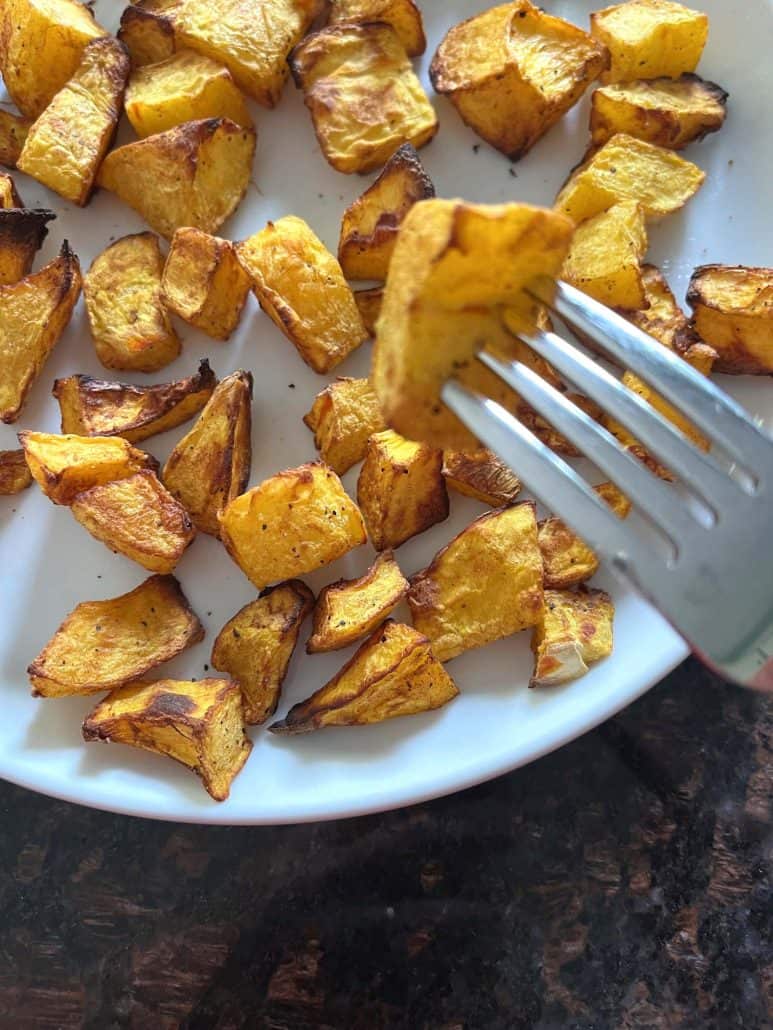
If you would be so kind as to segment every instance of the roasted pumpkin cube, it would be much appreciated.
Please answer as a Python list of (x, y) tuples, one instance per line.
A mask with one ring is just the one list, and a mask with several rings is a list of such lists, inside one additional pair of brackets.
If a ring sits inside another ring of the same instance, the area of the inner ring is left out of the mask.
[(157, 236), (149, 231), (123, 237), (111, 244), (94, 259), (84, 282), (84, 296), (92, 338), (99, 361), (107, 368), (145, 372), (156, 372), (177, 358), (181, 350), (181, 343), (161, 299), (161, 284), (164, 261)]
[(77, 435), (63, 435), (24, 431), (19, 436), (30, 471), (43, 492), (55, 504), (70, 505), (77, 494), (94, 486), (130, 476), (142, 470), (158, 468), (156, 460), (118, 437), (85, 437)]
[(620, 132), (594, 152), (573, 171), (556, 198), (556, 207), (578, 223), (590, 218), (616, 204), (627, 200), (639, 202), (648, 218), (656, 219), (677, 211), (697, 192), (706, 177), (704, 172), (672, 151), (635, 138)]
[(683, 353), (700, 342), (696, 334), (690, 329), (687, 318), (678, 305), (668, 284), (660, 270), (654, 265), (646, 264), (641, 267), (641, 276), (645, 299), (645, 303), (640, 310), (619, 312), (631, 322), (643, 331), (648, 333), (668, 348)]
[(486, 346), (508, 355), (512, 350), (514, 337), (502, 323), (502, 310), (517, 302), (524, 286), (534, 277), (559, 275), (574, 227), (570, 220), (556, 212), (523, 204), (476, 205), (457, 200), (419, 201), (408, 213), (398, 236), (385, 289), (373, 355), (372, 382), (387, 423), (404, 436), (442, 448), (462, 450), (479, 446), (474, 436), (440, 401), (441, 386), (452, 374), (467, 385), (477, 386), (479, 378), (498, 380), (472, 358)]
[(135, 68), (128, 83), (125, 98), (126, 115), (138, 136), (142, 138), (171, 129), (180, 124), (193, 120), (224, 117), (246, 128), (253, 128), (253, 123), (243, 96), (228, 70), (223, 64), (190, 50), (182, 50), (161, 61), (147, 66)]
[(591, 34), (610, 50), (611, 62), (602, 79), (607, 83), (664, 77), (675, 79), (685, 72), (692, 72), (699, 62), (708, 34), (708, 18), (705, 14), (688, 8), (671, 0), (630, 0), (590, 14)]
[(356, 505), (347, 495), (337, 475), (322, 463), (311, 463), (280, 472), (233, 500), (220, 515), (221, 538), (232, 558), (257, 588), (305, 574), (330, 563), (349, 551), (365, 543), (367, 538), (361, 513)]
[(134, 443), (182, 424), (203, 408), (211, 396), (217, 381), (206, 359), (200, 362), (199, 369), (195, 375), (167, 383), (144, 387), (95, 379), (85, 375), (75, 375), (56, 380), (52, 391), (60, 405), (62, 433), (84, 436), (117, 436)]
[(133, 590), (118, 597), (79, 604), (67, 617), (27, 670), (36, 696), (56, 697), (104, 692), (139, 678), (203, 639), (204, 629), (174, 577), (156, 575), (149, 578)]
[(170, 757), (190, 768), (200, 777), (207, 792), (216, 801), (227, 800), (234, 779), (248, 758), (252, 745), (244, 733), (241, 693), (237, 684), (227, 680), (208, 678), (196, 681), (163, 680), (128, 684), (113, 691), (90, 712), (83, 724), (83, 736), (86, 741), (106, 741), (121, 743)]
[(379, 22), (364, 24), (337, 24), (310, 35), (292, 51), (290, 65), (296, 84), (304, 91), (304, 101), (311, 113), (314, 129), (323, 154), (332, 167), (344, 173), (367, 172), (384, 164), (403, 143), (410, 142), (418, 149), (433, 138), (438, 128), (437, 117), (413, 69), (401, 40), (391, 25)]
[(214, 236), (195, 228), (181, 228), (174, 233), (162, 277), (162, 295), (165, 306), (185, 321), (216, 339), (227, 340), (237, 325), (252, 282), (237, 258), (234, 243)]
[(245, 489), (249, 477), (251, 461), (251, 425), (252, 375), (240, 370), (228, 376), (217, 386), (192, 429), (178, 443), (167, 460), (162, 475), (165, 486), (184, 506), (198, 529), (214, 536), (219, 536), (218, 513)]
[(703, 340), (714, 348), (719, 356), (713, 369), (721, 373), (764, 375), (773, 373), (773, 268), (733, 266), (710, 264), (696, 268), (690, 281), (686, 300), (693, 310), (691, 325)]
[(211, 662), (214, 668), (231, 676), (241, 687), (244, 711), (244, 721), (248, 724), (261, 724), (274, 714), (289, 664), (297, 643), (301, 625), (314, 606), (313, 595), (307, 586), (297, 579), (265, 591), (257, 600), (243, 607), (220, 631), (212, 649)]
[(273, 733), (299, 734), (330, 726), (363, 725), (376, 723), (392, 718), (434, 710), (454, 699), (460, 693), (454, 682), (434, 655), (427, 638), (409, 627), (390, 621), (375, 630), (334, 678), (305, 701), (294, 706), (283, 720), (273, 724), (270, 729)]
[(338, 249), (338, 257), (347, 279), (385, 279), (400, 226), (409, 209), (418, 201), (434, 197), (434, 186), (424, 170), (416, 151), (411, 144), (404, 144), (392, 156), (375, 182), (356, 200), (348, 207), (343, 216)]
[(468, 451), (444, 451), (443, 456), (443, 466), (442, 470), (447, 486), (461, 494), (472, 497), (493, 508), (505, 507), (513, 503), (521, 488), (520, 482), (510, 468), (495, 454), (486, 448), (479, 448)]
[(135, 68), (164, 61), (174, 54), (177, 49), (174, 27), (171, 21), (161, 13), (156, 13), (143, 9), (135, 2), (131, 2), (123, 11), (117, 36), (128, 49), (132, 63)]
[(648, 245), (644, 211), (637, 201), (623, 201), (581, 223), (575, 231), (563, 270), (564, 278), (583, 292), (609, 306), (631, 309), (637, 309), (647, 305), (642, 280), (641, 263)]
[(71, 77), (29, 129), (17, 162), (18, 168), (73, 203), (83, 207), (90, 198), (98, 170), (113, 139), (122, 108), (124, 91), (129, 72), (129, 59), (125, 47), (113, 37), (103, 37), (88, 43), (84, 49), (81, 61)]
[(81, 274), (78, 259), (65, 240), (58, 257), (35, 273), (29, 274), (15, 284), (0, 285), (0, 422), (11, 423), (18, 419), (27, 394), (68, 323), (81, 289)]
[(663, 78), (608, 85), (595, 90), (592, 96), (590, 126), (592, 143), (601, 145), (618, 133), (626, 133), (639, 139), (670, 149), (680, 149), (720, 129), (725, 119), (728, 94), (722, 88), (688, 72), (677, 79)]
[(390, 24), (400, 39), (408, 55), (414, 57), (423, 54), (426, 48), (426, 41), (421, 13), (414, 0), (332, 0), (329, 23), (334, 24), (341, 22), (358, 22), (362, 23), (379, 22)]
[(318, 394), (311, 409), (304, 418), (304, 422), (314, 434), (314, 441), (324, 463), (341, 476), (365, 457), (369, 436), (386, 428), (376, 397), (369, 380), (340, 377)]
[(374, 631), (392, 612), (408, 592), (409, 586), (391, 552), (383, 551), (365, 575), (355, 580), (340, 580), (324, 588), (320, 593), (314, 610), (312, 635), (305, 646), (308, 654), (342, 649)]
[(472, 648), (476, 648), (537, 624), (541, 617), (543, 598), (543, 570), (534, 505), (529, 501), (502, 510), (484, 514), (468, 526), (437, 554), (429, 566), (412, 578), (408, 598), (415, 628), (431, 640), (433, 653), (441, 661), (446, 661)]
[(543, 616), (533, 631), (532, 646), (535, 656), (535, 667), (530, 686), (551, 686), (574, 680), (586, 674), (590, 665), (612, 654), (614, 605), (608, 594), (598, 590), (587, 590), (576, 592), (561, 590), (546, 590)]
[(4, 110), (0, 110), (0, 164), (10, 168), (15, 168), (32, 120)]
[(587, 33), (567, 21), (546, 13), (527, 0), (516, 0), (489, 9), (451, 28), (440, 44), (431, 64), (430, 77), (435, 90), (449, 97), (464, 121), (482, 138), (513, 160), (518, 160), (578, 101), (587, 87), (609, 64), (608, 51)]
[(56, 217), (53, 212), (43, 209), (29, 209), (18, 207), (0, 209), (0, 285), (13, 285), (30, 273), (35, 255), (40, 248), (47, 234), (47, 223)]
[(351, 290), (345, 279), (339, 263), (303, 220), (294, 216), (285, 216), (236, 246), (238, 257), (251, 279), (255, 294), (263, 310), (295, 346), (303, 360), (315, 371), (322, 374), (331, 371), (368, 338)]
[(26, 461), (23, 449), (15, 450), (0, 450), (0, 496), (7, 496), (16, 494), (29, 487), (32, 482), (32, 476)]
[(105, 158), (98, 175), (98, 184), (135, 209), (153, 229), (170, 239), (179, 227), (192, 226), (213, 234), (236, 209), (245, 194), (251, 173), (256, 140), (255, 130), (238, 125), (227, 118), (211, 118), (188, 122), (166, 131), (117, 148)]
[(376, 327), (383, 299), (383, 285), (354, 291), (354, 299), (366, 330), (370, 337), (375, 337)]
[(0, 13), (0, 69), (9, 95), (21, 112), (29, 118), (37, 118), (74, 73), (89, 42), (108, 34), (96, 21), (89, 6), (76, 0), (4, 0)]
[(5, 209), (22, 208), (23, 204), (12, 177), (6, 173), (0, 173), (0, 209)]

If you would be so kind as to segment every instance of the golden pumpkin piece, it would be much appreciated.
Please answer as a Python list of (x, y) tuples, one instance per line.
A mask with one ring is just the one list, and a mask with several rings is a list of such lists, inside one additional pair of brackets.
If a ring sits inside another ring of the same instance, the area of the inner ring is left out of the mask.
[(29, 209), (18, 207), (3, 207), (0, 211), (0, 285), (13, 285), (31, 272), (34, 258), (48, 233), (47, 224), (56, 217), (52, 211), (41, 209)]
[(579, 223), (623, 201), (637, 201), (648, 218), (659, 219), (680, 209), (700, 188), (705, 178), (705, 172), (672, 151), (637, 139), (624, 133), (618, 133), (600, 148), (594, 151), (573, 171), (556, 198), (556, 208)]
[(253, 128), (253, 123), (243, 95), (235, 83), (228, 69), (219, 62), (190, 50), (182, 50), (162, 61), (134, 69), (126, 89), (125, 102), (126, 115), (137, 135), (142, 138), (171, 129), (185, 122), (201, 119), (224, 117), (246, 128)]
[(75, 72), (87, 43), (109, 34), (95, 20), (89, 6), (76, 0), (4, 0), (0, 13), (0, 69), (9, 95), (23, 115), (33, 119), (38, 117)]
[(185, 422), (204, 407), (214, 391), (217, 380), (205, 358), (195, 375), (178, 380), (146, 387), (97, 379), (84, 375), (75, 375), (55, 380), (52, 392), (60, 405), (62, 433), (83, 436), (117, 436), (134, 443), (167, 431)]
[(161, 299), (161, 282), (164, 261), (157, 235), (148, 232), (124, 236), (111, 244), (94, 259), (84, 282), (84, 296), (92, 338), (98, 358), (105, 367), (120, 370), (151, 372), (160, 370), (178, 357), (181, 350), (181, 343)]
[(600, 146), (616, 134), (622, 132), (654, 144), (672, 149), (680, 149), (720, 129), (725, 121), (728, 94), (722, 88), (688, 72), (677, 79), (663, 78), (608, 85), (595, 90), (592, 96), (590, 126), (592, 142)]
[(469, 451), (444, 451), (442, 472), (448, 487), (463, 495), (472, 497), (493, 508), (505, 507), (513, 503), (521, 489), (521, 483), (509, 467), (491, 451), (485, 448), (479, 448)]
[(28, 119), (4, 110), (0, 110), (0, 164), (10, 168), (15, 168), (30, 126), (32, 125), (32, 119)]
[(332, 370), (367, 339), (367, 332), (362, 322), (351, 290), (336, 259), (325, 247), (304, 220), (294, 216), (285, 216), (237, 245), (237, 256), (252, 280), (253, 289), (261, 307), (283, 333), (295, 346), (303, 360), (317, 373), (323, 374)]
[(0, 422), (11, 423), (18, 419), (28, 392), (67, 325), (81, 290), (81, 274), (78, 259), (65, 240), (58, 256), (37, 272), (26, 276), (16, 283), (0, 286)]
[(153, 471), (142, 471), (128, 477), (100, 484), (78, 494), (70, 504), (73, 515), (95, 539), (99, 540), (112, 550), (129, 558), (151, 572), (167, 574), (172, 572), (195, 537), (196, 531), (185, 509), (164, 487)]
[(581, 223), (575, 231), (563, 270), (564, 278), (579, 289), (608, 306), (629, 309), (639, 309), (646, 305), (641, 269), (641, 263), (648, 245), (644, 211), (637, 201), (623, 201)]
[(252, 282), (237, 258), (234, 243), (214, 236), (195, 228), (180, 228), (174, 234), (164, 268), (161, 287), (163, 302), (166, 308), (190, 324), (217, 340), (227, 340), (238, 324)]
[(369, 436), (386, 428), (376, 397), (369, 380), (340, 377), (317, 395), (311, 409), (304, 417), (304, 422), (314, 434), (314, 442), (324, 463), (334, 470), (338, 475), (342, 475), (365, 457)]
[(177, 50), (187, 48), (227, 66), (238, 87), (265, 107), (272, 108), (278, 101), (288, 74), (287, 58), (291, 50), (303, 37), (324, 8), (323, 0), (229, 0), (213, 9), (211, 0), (137, 0), (123, 12), (119, 37), (128, 47), (135, 65), (146, 65), (166, 59)]
[(220, 515), (221, 539), (232, 558), (258, 589), (313, 571), (335, 560), (367, 540), (362, 514), (346, 493), (337, 475), (323, 464), (309, 463), (296, 468), (280, 472), (233, 500)]
[(407, 540), (446, 519), (449, 513), (448, 494), (442, 472), (443, 453), (426, 444), (406, 440), (391, 429), (370, 436), (357, 485), (357, 501), (364, 518), (370, 540), (377, 551), (398, 547)]
[(453, 680), (433, 654), (427, 638), (409, 627), (390, 620), (373, 632), (335, 677), (305, 701), (295, 705), (284, 719), (270, 726), (271, 733), (296, 734), (309, 732), (328, 726), (369, 725), (397, 717), (418, 714), (439, 708), (455, 698), (459, 692)]
[(456, 200), (437, 199), (417, 202), (406, 215), (396, 243), (377, 329), (371, 379), (387, 423), (405, 436), (444, 449), (466, 450), (479, 446), (475, 436), (439, 401), (442, 384), (452, 375), (470, 387), (493, 396), (492, 390), (503, 392), (499, 378), (472, 359), (486, 347), (508, 356), (512, 352), (514, 337), (502, 322), (502, 308), (518, 303), (523, 287), (536, 276), (558, 276), (575, 226), (558, 212), (523, 204), (478, 205)]
[(429, 567), (412, 577), (408, 599), (415, 628), (431, 640), (433, 653), (441, 661), (446, 661), (470, 649), (482, 646), (537, 624), (541, 617), (543, 597), (543, 571), (534, 504), (525, 501), (500, 511), (486, 513), (470, 524), (435, 556)]
[(0, 209), (4, 209), (23, 208), (23, 203), (14, 183), (12, 176), (6, 173), (0, 173)]
[(251, 410), (253, 381), (251, 373), (240, 370), (226, 377), (215, 389), (194, 426), (177, 444), (167, 460), (161, 475), (165, 486), (184, 506), (198, 530), (219, 537), (218, 513), (245, 489), (249, 478), (251, 462)]
[(109, 153), (99, 169), (98, 184), (111, 191), (140, 214), (152, 228), (170, 240), (179, 227), (192, 226), (213, 234), (236, 209), (243, 198), (250, 178), (256, 142), (255, 129), (241, 127), (227, 118), (211, 118), (187, 122), (174, 128), (122, 146)]
[(211, 663), (214, 668), (231, 676), (241, 687), (245, 722), (252, 725), (262, 724), (275, 712), (289, 664), (297, 643), (301, 625), (314, 606), (314, 597), (308, 587), (299, 580), (292, 580), (263, 592), (258, 599), (242, 608), (220, 631), (212, 649)]
[(532, 646), (535, 656), (535, 667), (529, 686), (554, 686), (579, 678), (588, 672), (588, 666), (611, 655), (613, 647), (613, 629), (614, 607), (610, 595), (598, 590), (582, 590), (576, 593), (562, 590), (546, 590), (543, 616), (533, 631)]
[(329, 23), (334, 24), (341, 22), (358, 23), (380, 22), (389, 24), (394, 29), (409, 56), (414, 57), (423, 54), (426, 48), (426, 40), (421, 12), (414, 0), (332, 0)]
[(84, 48), (82, 58), (71, 77), (29, 129), (17, 162), (17, 167), (66, 199), (83, 207), (90, 198), (98, 170), (113, 139), (122, 108), (124, 91), (129, 73), (129, 59), (125, 47), (112, 36), (93, 40)]
[(174, 577), (156, 575), (149, 578), (133, 590), (115, 598), (81, 603), (71, 612), (27, 670), (36, 696), (56, 697), (104, 692), (141, 677), (203, 639), (204, 629)]
[[(538, 540), (543, 562), (545, 588), (565, 589), (582, 583), (591, 578), (598, 571), (599, 561), (595, 553), (559, 518), (552, 516), (538, 522)], [(605, 483), (593, 488), (619, 518), (624, 519), (630, 513), (631, 503), (613, 483)]]
[(714, 264), (697, 267), (691, 278), (686, 299), (693, 311), (691, 326), (705, 342), (713, 347), (719, 355), (713, 370), (727, 374), (770, 375), (773, 371), (773, 268), (730, 266)]
[(376, 325), (380, 312), (383, 299), (383, 285), (354, 291), (354, 299), (364, 326), (368, 334), (371, 338), (375, 337)]
[(626, 82), (639, 79), (677, 78), (685, 72), (693, 72), (699, 61), (708, 35), (708, 18), (706, 14), (693, 10), (671, 0), (630, 0), (590, 14), (591, 35), (608, 48), (611, 56), (610, 66), (601, 78), (605, 83)]
[(340, 580), (324, 588), (319, 595), (313, 617), (313, 632), (306, 645), (306, 651), (310, 654), (342, 649), (374, 631), (398, 605), (408, 592), (409, 586), (391, 552), (384, 550), (364, 576), (355, 580)]
[(154, 458), (117, 437), (88, 437), (25, 431), (18, 434), (30, 471), (41, 489), (54, 504), (70, 505), (77, 494), (94, 486), (130, 476), (147, 469), (154, 471), (159, 466)]
[(172, 758), (193, 770), (200, 778), (208, 794), (216, 801), (227, 800), (234, 779), (248, 758), (253, 745), (244, 733), (241, 695), (238, 685), (228, 680), (208, 678), (196, 681), (161, 680), (153, 682), (140, 681), (122, 686), (113, 691), (90, 712), (83, 724), (83, 736), (86, 741), (106, 741), (126, 744)]
[(367, 172), (383, 165), (403, 143), (410, 142), (417, 150), (433, 138), (438, 128), (437, 116), (414, 71), (401, 40), (391, 25), (379, 22), (366, 24), (337, 24), (310, 35), (292, 51), (290, 66), (297, 86), (303, 89), (305, 103), (311, 113), (314, 129), (323, 154), (332, 167), (343, 173)]
[(26, 461), (23, 449), (15, 450), (0, 450), (0, 496), (7, 496), (17, 494), (30, 486), (32, 482), (32, 476)]
[(662, 272), (654, 265), (646, 264), (641, 267), (641, 278), (645, 299), (645, 303), (639, 311), (620, 311), (622, 315), (639, 328), (653, 336), (666, 347), (682, 354), (702, 342), (689, 326), (687, 318), (678, 305)]
[(389, 265), (400, 225), (408, 211), (417, 201), (434, 197), (434, 186), (421, 165), (418, 154), (411, 144), (404, 144), (391, 157), (374, 183), (344, 211), (337, 255), (347, 279), (386, 279)]

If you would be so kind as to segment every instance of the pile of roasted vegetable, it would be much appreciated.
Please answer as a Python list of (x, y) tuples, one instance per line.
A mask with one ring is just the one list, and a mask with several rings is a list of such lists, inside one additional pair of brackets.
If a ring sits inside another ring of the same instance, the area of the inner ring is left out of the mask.
[[(518, 336), (550, 318), (522, 289), (534, 276), (563, 277), (613, 307), (703, 372), (770, 374), (773, 370), (773, 269), (712, 266), (696, 269), (687, 298), (694, 312), (688, 322), (657, 267), (645, 264), (648, 223), (678, 210), (700, 188), (705, 174), (675, 151), (722, 127), (727, 94), (694, 74), (707, 37), (707, 17), (670, 0), (632, 0), (593, 14), (589, 33), (522, 0), (494, 7), (450, 29), (431, 61), (431, 82), (479, 136), (513, 160), (522, 158), (593, 83), (589, 151), (560, 191), (553, 209), (438, 199), (416, 151), (438, 132), (438, 118), (411, 64), (427, 45), (415, 0), (139, 0), (125, 9), (116, 39), (77, 0), (5, 0), (0, 11), (0, 71), (18, 113), (0, 112), (0, 159), (79, 206), (100, 186), (135, 208), (151, 229), (107, 245), (84, 276), (68, 242), (44, 269), (31, 268), (54, 215), (24, 207), (10, 174), (0, 176), (0, 419), (14, 423), (83, 292), (95, 354), (107, 370), (156, 373), (178, 357), (182, 348), (172, 315), (219, 341), (233, 333), (250, 290), (310, 368), (326, 376), (367, 340), (374, 339), (372, 376), (329, 380), (304, 418), (322, 460), (283, 470), (250, 489), (252, 376), (237, 370), (219, 381), (206, 360), (187, 378), (140, 387), (74, 373), (52, 384), (61, 412), (61, 435), (23, 430), (20, 450), (0, 452), (0, 494), (14, 494), (35, 482), (52, 503), (68, 508), (87, 532), (152, 575), (124, 596), (78, 604), (27, 670), (36, 696), (105, 694), (83, 723), (84, 739), (119, 741), (171, 756), (198, 772), (212, 797), (222, 801), (251, 750), (245, 727), (271, 718), (305, 618), (313, 615), (308, 654), (360, 646), (335, 677), (269, 728), (288, 735), (333, 725), (365, 724), (439, 708), (459, 693), (443, 662), (527, 628), (533, 634), (534, 686), (575, 679), (612, 650), (613, 605), (606, 593), (585, 586), (599, 564), (591, 550), (556, 517), (538, 521), (533, 502), (517, 503), (519, 480), (442, 405), (438, 391), (450, 374), (501, 402), (552, 447), (570, 456), (577, 451), (474, 358), (482, 348), (525, 362), (559, 388), (561, 380)], [(344, 214), (337, 258), (302, 219), (288, 214), (237, 243), (213, 235), (242, 201), (251, 172), (257, 134), (244, 97), (273, 108), (290, 73), (301, 90), (325, 159), (341, 173), (381, 171)], [(154, 671), (205, 635), (172, 572), (198, 532), (214, 535), (260, 593), (220, 630), (210, 661), (223, 677), (187, 682), (153, 678)], [(394, 554), (401, 544), (449, 516), (449, 487), (491, 508), (447, 544), (426, 568), (406, 578)], [(363, 578), (329, 584), (316, 599), (300, 578), (369, 541), (378, 555)], [(136, 444), (196, 418), (162, 467)], [(696, 431), (627, 371), (623, 380), (705, 448)], [(631, 505), (611, 483), (597, 491), (622, 519)], [(123, 112), (138, 139), (110, 149)], [(607, 424), (638, 456), (669, 477), (621, 427)], [(355, 503), (338, 478), (361, 461)], [(389, 619), (406, 599), (413, 626)], [(604, 418), (584, 397), (573, 398), (595, 417)], [(372, 281), (354, 292), (350, 280)]]

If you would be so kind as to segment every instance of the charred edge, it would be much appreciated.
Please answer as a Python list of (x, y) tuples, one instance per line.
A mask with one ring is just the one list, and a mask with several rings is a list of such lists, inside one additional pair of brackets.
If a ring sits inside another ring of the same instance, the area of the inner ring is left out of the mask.
[(151, 702), (144, 711), (145, 715), (152, 718), (159, 718), (165, 720), (183, 719), (193, 713), (196, 709), (196, 704), (189, 697), (169, 692), (160, 692)]

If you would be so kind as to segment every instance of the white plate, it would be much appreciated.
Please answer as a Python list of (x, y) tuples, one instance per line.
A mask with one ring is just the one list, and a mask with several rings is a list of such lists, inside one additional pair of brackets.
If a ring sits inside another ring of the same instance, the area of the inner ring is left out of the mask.
[[(257, 728), (253, 753), (225, 803), (211, 802), (194, 776), (173, 762), (125, 747), (82, 743), (79, 725), (95, 699), (33, 700), (24, 669), (79, 601), (116, 596), (144, 580), (143, 570), (90, 537), (64, 508), (51, 506), (36, 487), (0, 503), (0, 776), (38, 791), (99, 808), (158, 818), (215, 823), (274, 823), (333, 818), (386, 809), (455, 791), (523, 765), (583, 733), (639, 696), (686, 656), (686, 647), (647, 605), (602, 574), (597, 579), (614, 594), (617, 608), (615, 653), (582, 680), (559, 689), (527, 690), (531, 662), (528, 633), (461, 657), (450, 666), (463, 695), (440, 712), (366, 728), (329, 730), (298, 738), (275, 737)], [(650, 257), (665, 270), (681, 298), (692, 267), (709, 261), (770, 264), (773, 153), (767, 99), (773, 88), (769, 43), (773, 27), (770, 0), (747, 0), (742, 4), (703, 0), (712, 26), (700, 72), (730, 90), (728, 126), (687, 153), (709, 173), (706, 185), (685, 211), (652, 228)], [(190, 374), (205, 355), (220, 376), (242, 366), (255, 374), (252, 486), (275, 471), (315, 458), (312, 437), (300, 420), (325, 381), (310, 371), (251, 298), (238, 331), (228, 344), (213, 342), (181, 325), (185, 353), (151, 383)], [(274, 218), (290, 212), (304, 217), (333, 251), (343, 208), (366, 187), (368, 180), (336, 174), (322, 159), (300, 94), (289, 83), (279, 106), (273, 113), (255, 109), (259, 138), (254, 177), (245, 200), (222, 233), (241, 239)], [(421, 156), (440, 194), (488, 202), (517, 200), (548, 204), (586, 144), (587, 99), (515, 166), (472, 135), (446, 101), (435, 97), (441, 123), (439, 135)], [(229, 617), (256, 594), (216, 541), (202, 534), (180, 564), (176, 573), (208, 632), (204, 642), (162, 670), (167, 676), (202, 677), (214, 636)], [(58, 213), (38, 264), (53, 257), (63, 237), (69, 237), (85, 268), (109, 241), (144, 227), (137, 216), (103, 192), (82, 212), (20, 174), (18, 184), (27, 205), (51, 207)], [(59, 431), (58, 408), (49, 393), (54, 377), (76, 372), (105, 375), (92, 350), (82, 304), (34, 388), (17, 426), (0, 427), (0, 448), (15, 447), (15, 431), (24, 428)], [(437, 549), (483, 510), (477, 503), (453, 495), (451, 519), (400, 548), (399, 561), (406, 574), (421, 569)], [(307, 658), (299, 648), (286, 683), (279, 714), (325, 682), (352, 652)], [(480, 0), (423, 2), (430, 46), (420, 64), (423, 78), (436, 44), (450, 25), (488, 6)], [(773, 418), (773, 396), (767, 380), (726, 379), (724, 384), (769, 423)], [(368, 546), (308, 579), (314, 590), (339, 577), (360, 574), (375, 556)], [(552, 3), (551, 11), (585, 26), (592, 3)], [(163, 461), (186, 427), (147, 441), (147, 448)], [(368, 364), (367, 345), (338, 371), (364, 375)], [(96, 12), (109, 28), (116, 28), (115, 4), (100, 2)], [(126, 373), (123, 379), (144, 383), (149, 379)], [(356, 470), (345, 478), (353, 491)]]

